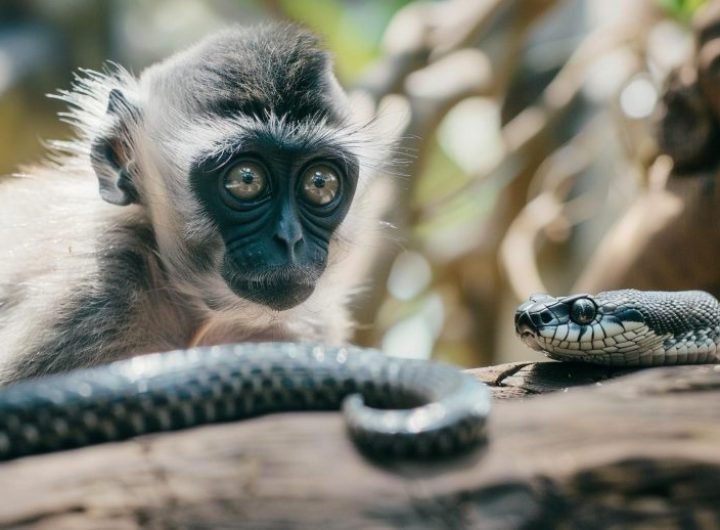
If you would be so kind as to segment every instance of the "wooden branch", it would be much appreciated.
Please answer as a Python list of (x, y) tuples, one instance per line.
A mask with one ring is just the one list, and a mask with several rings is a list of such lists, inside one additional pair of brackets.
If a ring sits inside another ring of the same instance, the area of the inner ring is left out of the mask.
[[(597, 155), (601, 126), (606, 126), (605, 122), (596, 116), (577, 134), (568, 142), (551, 153), (535, 173), (534, 181), (528, 191), (528, 195), (534, 195), (511, 222), (500, 245), (499, 257), (510, 288), (517, 299), (522, 300), (530, 293), (547, 292), (540, 270), (536, 248), (554, 225), (569, 228), (593, 215), (604, 201), (594, 189), (584, 191), (580, 196), (568, 199), (569, 194), (573, 191), (576, 179), (586, 171)], [(537, 194), (531, 193), (533, 187), (538, 188)]]
[(714, 112), (715, 118), (720, 118), (720, 82), (717, 75), (720, 62), (720, 38), (717, 31), (720, 26), (720, 1), (712, 0), (705, 5), (694, 18), (693, 23), (696, 45), (696, 60), (698, 72), (699, 83), (704, 96)]
[[(651, 290), (703, 289), (720, 296), (720, 272), (715, 265), (720, 241), (720, 212), (716, 206), (720, 198), (720, 189), (717, 184), (717, 177), (712, 173), (706, 172), (689, 178), (670, 178), (665, 187), (651, 189), (642, 194), (602, 241), (587, 268), (573, 288), (573, 292), (592, 292), (630, 287)], [(661, 166), (661, 159), (656, 166)]]
[(698, 14), (693, 23), (696, 43), (695, 57), (669, 76), (657, 113), (657, 137), (660, 151), (667, 155), (657, 158), (649, 173), (650, 188), (642, 193), (603, 240), (572, 291), (594, 292), (625, 287), (666, 290), (701, 289), (720, 296), (720, 270), (715, 266), (720, 242), (720, 194), (718, 177), (720, 128), (720, 82), (717, 75), (717, 67), (720, 62), (720, 1), (712, 0)]
[[(384, 97), (390, 94), (402, 94), (410, 110), (410, 118), (404, 130), (398, 130), (398, 151), (417, 153), (402, 170), (411, 177), (394, 194), (392, 211), (388, 212), (386, 219), (401, 237), (407, 237), (408, 227), (416, 224), (427, 213), (411, 204), (413, 192), (438, 126), (449, 110), (460, 101), (473, 96), (503, 95), (521, 56), (519, 52), (530, 29), (558, 0), (525, 0), (521, 2), (460, 0), (439, 3), (410, 3), (395, 15), (385, 34), (385, 57), (377, 63), (359, 83), (354, 93), (359, 98), (369, 99), (376, 111)], [(390, 252), (377, 258), (372, 276), (376, 279), (355, 311), (353, 316), (363, 327), (353, 338), (356, 343), (368, 345), (376, 345), (383, 330), (370, 324), (376, 320), (379, 300), (383, 300), (386, 294), (386, 282), (394, 257)], [(505, 9), (513, 11), (510, 27), (505, 29), (505, 52), (494, 62), (477, 48), (477, 37), (491, 25), (500, 11)]]
[[(155, 436), (127, 442), (8, 462), (0, 465), (0, 528), (47, 529), (198, 528), (307, 529), (396, 528), (431, 529), (454, 528), (676, 528), (713, 528), (720, 524), (720, 392), (720, 367), (700, 366), (648, 370), (612, 381), (517, 401), (496, 401), (489, 427), (490, 439), (486, 449), (452, 462), (420, 466), (398, 465), (389, 470), (371, 466), (357, 454), (346, 437), (339, 414), (288, 414)], [(545, 390), (566, 388), (564, 381), (592, 381), (616, 372), (551, 362), (507, 365), (481, 371), (478, 375), (495, 384)]]
[[(494, 168), (476, 175), (465, 184), (455, 189), (450, 193), (440, 197), (433, 203), (425, 207), (423, 214), (426, 219), (452, 205), (456, 199), (468, 193), (476, 193), (493, 178), (504, 178), (518, 172), (511, 169), (522, 160), (530, 157), (530, 153), (538, 151), (538, 145), (544, 146), (547, 131), (552, 129), (556, 123), (562, 119), (578, 97), (585, 81), (589, 65), (597, 61), (598, 57), (627, 45), (637, 38), (637, 27), (629, 22), (627, 26), (615, 28), (611, 31), (606, 28), (599, 29), (587, 36), (544, 91), (538, 103), (527, 107), (503, 127), (502, 135), (506, 153)], [(518, 197), (525, 197), (526, 193), (518, 193)]]

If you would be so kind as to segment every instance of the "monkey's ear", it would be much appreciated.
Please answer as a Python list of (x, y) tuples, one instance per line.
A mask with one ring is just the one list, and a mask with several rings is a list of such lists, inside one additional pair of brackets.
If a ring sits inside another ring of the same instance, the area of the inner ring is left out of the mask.
[(107, 114), (115, 118), (115, 123), (108, 133), (96, 138), (91, 147), (91, 163), (99, 182), (99, 189), (101, 197), (110, 204), (125, 205), (138, 202), (138, 194), (131, 171), (133, 159), (130, 131), (133, 123), (139, 119), (139, 109), (128, 101), (120, 89), (113, 88), (108, 96)]

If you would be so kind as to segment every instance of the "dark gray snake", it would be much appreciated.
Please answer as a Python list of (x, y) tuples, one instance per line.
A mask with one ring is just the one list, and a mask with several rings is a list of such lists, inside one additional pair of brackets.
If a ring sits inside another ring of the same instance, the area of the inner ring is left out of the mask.
[(375, 457), (422, 458), (453, 454), (478, 444), (484, 439), (486, 419), (490, 408), (490, 396), (485, 384), (447, 364), (387, 357), (373, 349), (324, 347), (310, 344), (268, 343), (219, 346), (140, 356), (108, 365), (15, 383), (0, 389), (0, 460), (130, 438), (139, 435), (246, 418), (274, 412), (343, 409), (349, 433), (361, 450)]
[(532, 296), (518, 307), (515, 316), (515, 331), (527, 345), (559, 360), (574, 360), (607, 365), (644, 366), (709, 363), (720, 362), (720, 305), (714, 297), (703, 291), (661, 292), (629, 290), (601, 292), (596, 295), (581, 294), (557, 298), (544, 294)]

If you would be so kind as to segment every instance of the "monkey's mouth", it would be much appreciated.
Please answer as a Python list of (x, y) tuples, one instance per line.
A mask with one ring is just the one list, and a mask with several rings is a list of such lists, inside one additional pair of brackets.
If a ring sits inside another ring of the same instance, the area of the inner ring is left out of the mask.
[(300, 304), (309, 298), (314, 291), (317, 280), (320, 274), (314, 271), (291, 266), (272, 269), (260, 275), (253, 275), (240, 272), (234, 267), (227, 265), (223, 267), (222, 275), (228, 285), (237, 296), (269, 307), (277, 311), (287, 310)]

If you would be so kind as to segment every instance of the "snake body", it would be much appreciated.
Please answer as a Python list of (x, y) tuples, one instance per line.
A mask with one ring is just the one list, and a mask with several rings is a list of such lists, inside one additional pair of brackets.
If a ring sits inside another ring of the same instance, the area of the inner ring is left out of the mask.
[(0, 460), (124, 439), (139, 435), (246, 418), (274, 412), (343, 409), (349, 433), (360, 449), (373, 456), (409, 458), (445, 455), (469, 448), (483, 440), (485, 423), (491, 405), (487, 387), (473, 377), (447, 364), (387, 357), (377, 351), (359, 348), (337, 348), (308, 344), (270, 343), (219, 346), (140, 356), (108, 365), (14, 383), (0, 390)]
[(534, 295), (518, 307), (515, 316), (515, 331), (527, 345), (556, 359), (578, 361), (609, 365), (640, 366), (710, 363), (720, 362), (720, 304), (712, 295), (701, 291), (666, 292), (627, 290), (600, 292), (596, 295), (582, 294), (556, 298), (545, 294)]
[[(420, 458), (456, 453), (483, 442), (490, 401), (488, 389), (475, 378), (446, 364), (386, 357), (378, 351), (351, 347), (330, 347), (310, 344), (270, 343), (217, 346), (140, 356), (107, 365), (15, 383), (0, 389), (0, 460), (130, 438), (135, 436), (245, 418), (276, 412), (343, 409), (350, 437), (363, 452), (377, 457)], [(639, 366), (720, 362), (720, 303), (711, 295), (697, 290), (673, 293), (619, 290), (590, 295), (581, 294), (558, 298), (547, 295), (533, 295), (518, 308), (515, 317), (516, 331), (527, 345), (557, 359), (614, 365)]]

